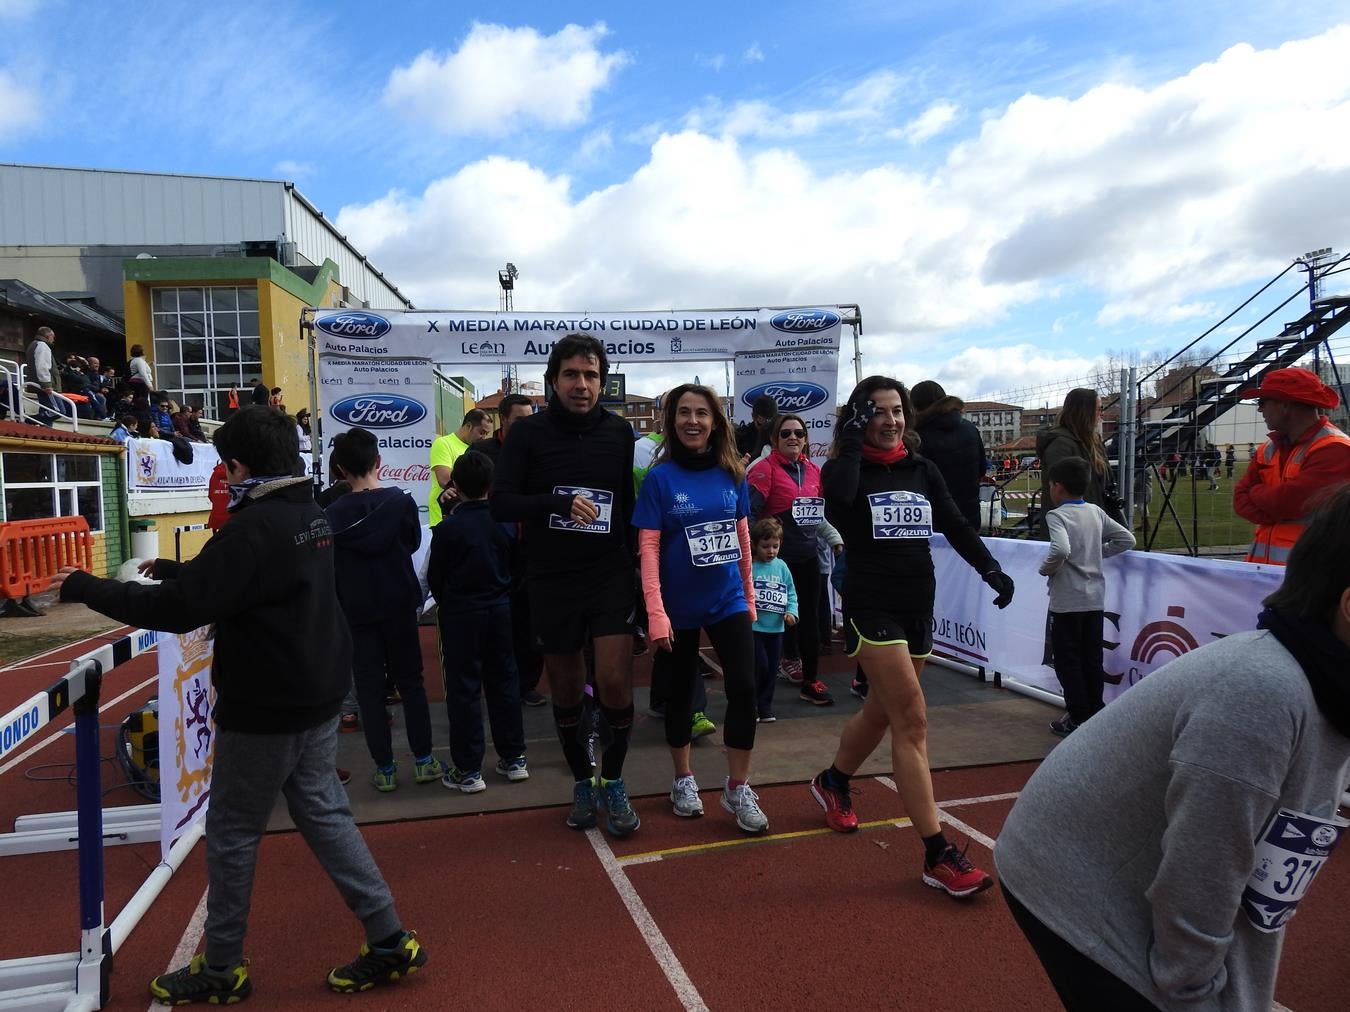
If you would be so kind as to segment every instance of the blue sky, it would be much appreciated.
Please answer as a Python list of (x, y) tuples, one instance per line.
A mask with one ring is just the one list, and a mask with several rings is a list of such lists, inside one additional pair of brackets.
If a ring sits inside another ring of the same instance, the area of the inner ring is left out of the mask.
[(865, 370), (939, 380), (965, 397), (1024, 392), (1027, 403), (1084, 376), (1113, 353), (1178, 348), (1304, 250), (1350, 241), (1350, 27), (1336, 25), (1333, 6), (1285, 3), (1031, 2), (994, 5), (926, 2), (606, 4), (234, 3), (221, 10), (172, 3), (78, 4), (70, 0), (0, 0), (0, 161), (292, 179), (421, 307), (480, 308), (496, 305), (495, 268), (510, 259), (521, 267), (518, 309), (613, 309), (855, 302), (863, 307)]

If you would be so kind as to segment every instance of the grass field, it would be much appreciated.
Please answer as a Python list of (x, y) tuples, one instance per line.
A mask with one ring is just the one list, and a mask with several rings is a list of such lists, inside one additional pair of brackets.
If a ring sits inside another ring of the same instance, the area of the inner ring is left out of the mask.
[[(1141, 510), (1136, 503), (1135, 527), (1140, 549), (1151, 543), (1152, 550), (1185, 550), (1187, 541), (1205, 550), (1204, 554), (1220, 554), (1214, 550), (1229, 546), (1241, 546), (1240, 556), (1251, 539), (1252, 525), (1235, 514), (1232, 508), (1232, 487), (1245, 470), (1247, 464), (1241, 461), (1235, 469), (1234, 478), (1219, 477), (1217, 490), (1210, 490), (1208, 480), (1192, 479), (1190, 472), (1178, 479), (1173, 487), (1170, 504), (1176, 518), (1164, 506), (1163, 486), (1154, 478), (1152, 500), (1147, 510), (1148, 536), (1146, 540), (1141, 520)], [(1021, 474), (1003, 488), (1006, 493), (1036, 492), (1040, 485), (1039, 473), (1033, 474)], [(1004, 503), (1009, 512), (1021, 514), (1026, 511), (1028, 500), (1009, 499)], [(1004, 526), (1011, 526), (1017, 521), (1011, 518)]]

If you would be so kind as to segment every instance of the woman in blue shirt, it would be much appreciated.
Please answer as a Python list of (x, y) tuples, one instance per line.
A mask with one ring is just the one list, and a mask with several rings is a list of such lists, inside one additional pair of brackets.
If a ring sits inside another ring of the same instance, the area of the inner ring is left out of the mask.
[(657, 651), (657, 662), (670, 666), (664, 726), (676, 774), (670, 796), (676, 816), (698, 817), (704, 813), (690, 765), (692, 701), (701, 630), (706, 632), (723, 665), (727, 710), (723, 733), (729, 772), (720, 802), (745, 832), (762, 833), (769, 825), (748, 782), (756, 725), (752, 623), (755, 617), (748, 520), (749, 496), (733, 435), (715, 392), (700, 385), (682, 384), (666, 396), (663, 417), (664, 440), (642, 486), (632, 520), (638, 531), (642, 584), (648, 613), (650, 641)]

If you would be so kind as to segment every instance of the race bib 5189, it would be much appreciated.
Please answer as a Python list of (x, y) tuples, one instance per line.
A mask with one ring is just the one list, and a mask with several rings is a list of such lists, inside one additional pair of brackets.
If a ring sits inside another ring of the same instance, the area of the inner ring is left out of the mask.
[(922, 495), (914, 492), (898, 491), (868, 494), (868, 499), (871, 515), (872, 535), (875, 540), (930, 538), (933, 532), (931, 503)]

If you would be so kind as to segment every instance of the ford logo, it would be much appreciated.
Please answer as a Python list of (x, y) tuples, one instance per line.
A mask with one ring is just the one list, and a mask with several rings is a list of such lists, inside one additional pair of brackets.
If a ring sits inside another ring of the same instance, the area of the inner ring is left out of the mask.
[(798, 310), (782, 311), (771, 318), (770, 325), (778, 331), (797, 334), (807, 334), (819, 332), (838, 325), (841, 321), (841, 316), (834, 311), (821, 309)]
[(362, 311), (344, 311), (317, 320), (316, 324), (319, 330), (336, 337), (363, 340), (377, 339), (388, 333), (391, 328), (390, 322), (382, 316)]
[(823, 387), (816, 384), (802, 381), (786, 382), (779, 381), (761, 384), (753, 387), (743, 393), (742, 400), (746, 405), (752, 407), (755, 400), (759, 397), (766, 394), (774, 399), (780, 411), (787, 412), (804, 412), (825, 403), (829, 398), (829, 392)]
[(423, 404), (410, 398), (389, 394), (360, 394), (339, 400), (330, 407), (329, 414), (343, 424), (370, 429), (388, 429), (404, 427), (414, 424), (426, 416), (427, 410)]

